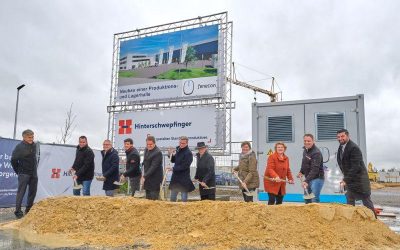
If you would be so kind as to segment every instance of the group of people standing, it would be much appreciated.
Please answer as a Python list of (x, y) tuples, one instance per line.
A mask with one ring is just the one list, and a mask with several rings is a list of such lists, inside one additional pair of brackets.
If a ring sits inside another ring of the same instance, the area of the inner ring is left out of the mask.
[[(171, 201), (177, 201), (178, 194), (181, 193), (181, 201), (187, 201), (189, 193), (195, 189), (193, 182), (198, 182), (201, 200), (215, 200), (216, 187), (215, 178), (215, 162), (204, 142), (197, 143), (197, 151), (196, 156), (197, 168), (193, 181), (190, 175), (190, 167), (193, 161), (193, 155), (188, 146), (189, 139), (185, 135), (179, 138), (179, 147), (168, 149), (168, 157), (175, 167), (168, 167), (163, 172), (163, 156), (161, 151), (156, 145), (155, 136), (148, 135), (142, 163), (138, 150), (134, 146), (132, 138), (124, 139), (124, 146), (126, 157), (126, 171), (119, 173), (119, 156), (117, 151), (113, 148), (110, 140), (105, 140), (103, 144), (102, 157), (102, 173), (103, 189), (108, 197), (113, 195), (119, 184), (129, 178), (132, 196), (141, 189), (145, 190), (146, 198), (152, 200), (158, 200), (160, 196), (161, 185), (168, 171), (173, 171), (169, 187)], [(370, 196), (371, 192), (369, 179), (360, 148), (349, 138), (348, 130), (342, 129), (337, 132), (337, 138), (340, 144), (337, 156), (338, 164), (344, 176), (340, 185), (347, 189), (346, 197), (348, 204), (355, 205), (355, 200), (362, 200), (363, 204), (375, 212)], [(34, 137), (33, 131), (28, 129), (22, 133), (23, 141), (17, 145), (12, 154), (11, 164), (18, 177), (18, 186), (15, 215), (20, 219), (23, 215), (21, 208), (22, 200), (29, 186), (27, 203), (25, 213), (28, 213), (33, 204), (36, 194), (38, 180), (37, 171), (38, 159), (36, 145), (33, 141)], [(282, 204), (283, 198), (286, 193), (286, 183), (294, 184), (293, 174), (290, 169), (289, 158), (285, 153), (287, 146), (282, 142), (277, 142), (275, 146), (275, 151), (269, 156), (264, 176), (264, 187), (269, 196), (268, 204)], [(324, 183), (324, 169), (322, 155), (316, 145), (312, 134), (305, 134), (303, 138), (304, 142), (303, 158), (300, 171), (297, 175), (306, 193), (313, 193), (315, 197), (304, 202), (319, 202), (320, 193)], [(90, 188), (94, 175), (94, 154), (85, 136), (80, 136), (75, 159), (70, 170), (74, 182), (82, 187), (73, 190), (73, 195), (81, 195), (81, 188), (84, 196), (90, 195)], [(239, 165), (232, 170), (238, 178), (245, 202), (253, 202), (253, 195), (249, 195), (259, 187), (259, 178), (256, 154), (252, 151), (250, 142), (245, 141), (241, 145), (242, 151), (239, 158)]]

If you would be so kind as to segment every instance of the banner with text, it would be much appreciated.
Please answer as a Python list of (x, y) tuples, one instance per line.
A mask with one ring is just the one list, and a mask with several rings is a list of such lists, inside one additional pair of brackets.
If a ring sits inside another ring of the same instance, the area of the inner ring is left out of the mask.
[(214, 107), (193, 107), (189, 108), (179, 108), (164, 110), (159, 110), (136, 112), (127, 112), (116, 114), (116, 127), (114, 132), (115, 138), (115, 148), (123, 148), (123, 140), (127, 138), (133, 138), (136, 148), (145, 148), (145, 140), (148, 135), (153, 135), (156, 139), (157, 146), (162, 147), (178, 146), (180, 136), (187, 136), (189, 139), (189, 147), (195, 147), (197, 143), (201, 141), (212, 147), (217, 147), (221, 139), (217, 137), (218, 125), (217, 120), (219, 111)]
[(123, 102), (127, 101), (154, 102), (155, 100), (180, 99), (190, 99), (219, 95), (222, 91), (222, 87), (225, 82), (223, 63), (224, 53), (222, 49), (224, 41), (219, 38), (219, 26), (218, 24), (176, 31), (172, 30), (163, 34), (150, 35), (143, 37), (127, 37), (122, 35), (119, 39), (119, 54), (117, 67), (118, 75), (117, 79), (118, 92), (116, 101)]
[[(35, 202), (48, 197), (67, 195), (72, 195), (72, 191), (73, 183), (71, 174), (68, 171), (74, 162), (75, 156), (76, 148), (71, 146), (46, 144), (39, 144), (40, 154), (40, 158), (38, 168), (38, 187)], [(8, 139), (0, 138), (0, 207), (10, 207), (15, 206), (15, 204), (18, 182), (18, 177), (13, 170), (10, 163), (12, 152), (15, 147), (21, 141)], [(104, 191), (102, 189), (102, 183), (94, 179), (91, 186), (91, 195), (104, 195)], [(94, 150), (95, 156), (95, 175), (101, 175), (101, 155), (99, 150)]]
[(138, 102), (152, 100), (170, 99), (189, 98), (193, 96), (203, 96), (216, 95), (217, 91), (217, 77), (205, 77), (201, 78), (197, 78), (180, 80), (170, 81), (165, 81), (161, 83), (146, 83), (124, 86), (119, 86), (118, 91), (117, 100), (121, 102), (130, 101)]

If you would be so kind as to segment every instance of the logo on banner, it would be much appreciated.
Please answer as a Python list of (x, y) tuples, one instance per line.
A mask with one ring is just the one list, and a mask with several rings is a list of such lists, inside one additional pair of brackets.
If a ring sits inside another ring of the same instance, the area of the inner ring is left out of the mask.
[(119, 120), (119, 130), (118, 134), (131, 134), (132, 132), (132, 121), (131, 119), (129, 120)]
[(61, 170), (60, 168), (52, 168), (52, 171), (51, 178), (54, 178), (59, 179), (60, 178), (60, 174)]

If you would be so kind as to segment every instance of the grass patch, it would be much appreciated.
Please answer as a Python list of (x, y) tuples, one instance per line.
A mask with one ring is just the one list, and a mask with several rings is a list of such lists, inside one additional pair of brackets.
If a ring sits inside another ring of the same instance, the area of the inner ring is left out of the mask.
[(118, 73), (120, 78), (121, 77), (128, 78), (132, 77), (136, 77), (137, 75), (137, 73), (132, 71), (120, 71)]
[(163, 73), (157, 76), (156, 79), (177, 80), (181, 79), (196, 78), (202, 77), (217, 76), (217, 69), (213, 68), (190, 68), (186, 69), (173, 69)]

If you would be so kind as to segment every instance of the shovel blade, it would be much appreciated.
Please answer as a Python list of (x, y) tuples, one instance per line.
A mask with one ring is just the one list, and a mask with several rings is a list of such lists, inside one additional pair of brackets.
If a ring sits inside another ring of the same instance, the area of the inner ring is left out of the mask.
[(312, 193), (308, 194), (306, 194), (302, 197), (305, 199), (306, 199), (306, 200), (315, 198), (315, 195)]
[(74, 185), (73, 188), (75, 190), (79, 190), (83, 188), (83, 186), (81, 185)]
[(114, 181), (113, 184), (120, 186), (124, 184), (124, 183), (116, 181)]
[(134, 195), (134, 198), (141, 198), (145, 197), (145, 193), (142, 191), (136, 191)]
[(255, 196), (255, 194), (257, 193), (253, 192), (249, 191), (251, 192), (245, 192), (243, 193), (247, 196)]

